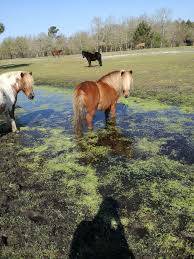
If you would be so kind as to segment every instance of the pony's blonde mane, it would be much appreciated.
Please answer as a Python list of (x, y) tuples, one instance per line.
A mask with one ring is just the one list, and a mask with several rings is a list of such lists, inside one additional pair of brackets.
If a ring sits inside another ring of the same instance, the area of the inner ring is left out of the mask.
[[(33, 78), (31, 74), (29, 72), (25, 71), (10, 71), (12, 72), (7, 72), (0, 75), (0, 87), (1, 91), (6, 92), (7, 92), (8, 95), (12, 95), (12, 91), (15, 97), (19, 91), (22, 90), (23, 90), (23, 85), (27, 85), (26, 84), (30, 86), (33, 84)], [(24, 77), (20, 76), (22, 75), (23, 72)]]
[(119, 95), (121, 94), (122, 88), (122, 80), (121, 73), (124, 72), (125, 72), (125, 70), (121, 70), (119, 71), (113, 71), (105, 75), (98, 80), (99, 81), (101, 81), (108, 84), (110, 86), (114, 88)]
[(7, 72), (0, 75), (0, 87), (2, 86), (3, 88), (3, 85), (13, 85), (19, 80), (21, 80), (21, 73), (28, 74), (30, 73), (26, 71), (10, 71), (12, 72)]

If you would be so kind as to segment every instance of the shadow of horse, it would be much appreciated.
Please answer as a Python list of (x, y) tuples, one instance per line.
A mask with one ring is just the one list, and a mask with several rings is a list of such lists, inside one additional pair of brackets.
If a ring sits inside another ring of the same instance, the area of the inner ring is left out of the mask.
[(132, 145), (133, 147), (133, 141), (131, 138), (127, 137), (116, 127), (116, 123), (115, 120), (111, 119), (113, 120), (106, 121), (106, 126), (104, 131), (100, 131), (100, 129), (98, 135), (98, 140), (97, 145), (102, 146), (106, 146), (110, 148), (112, 152), (118, 155), (121, 155), (130, 158), (133, 156), (133, 150)]
[(135, 258), (131, 250), (129, 249), (127, 241), (125, 237), (124, 230), (120, 220), (119, 213), (119, 205), (117, 201), (111, 197), (105, 197), (103, 201), (100, 206), (98, 213), (92, 221), (88, 221), (84, 220), (78, 226), (74, 234), (69, 255), (69, 259), (124, 259)]
[[(47, 119), (51, 116), (56, 112), (52, 109), (47, 109), (43, 110), (40, 110), (25, 114), (26, 115), (22, 115), (19, 117), (17, 118), (16, 116), (16, 121), (19, 129), (22, 127), (28, 126), (29, 125), (34, 126), (32, 125), (37, 126), (38, 123), (42, 123), (44, 120), (49, 120)], [(2, 123), (0, 126), (0, 136), (6, 135), (7, 134), (11, 132), (11, 130), (10, 125), (6, 124), (7, 123)], [(48, 125), (48, 121), (47, 122)]]
[[(132, 158), (134, 155), (134, 147), (133, 149), (134, 141), (130, 136), (126, 136), (117, 126), (116, 119), (114, 118), (103, 118), (102, 113), (98, 113), (97, 116), (96, 120), (99, 120), (104, 121), (106, 127), (98, 129), (94, 135), (93, 134), (92, 132), (84, 136), (84, 132), (79, 132), (76, 136), (78, 147), (81, 151), (88, 151), (85, 149), (90, 148), (90, 143), (91, 143), (93, 144), (91, 145), (108, 147), (112, 153), (123, 156), (127, 158)], [(93, 138), (98, 140), (94, 144)], [(90, 156), (86, 158), (88, 160)]]
[(36, 123), (40, 121), (40, 122), (44, 120), (44, 119), (49, 120), (47, 119), (55, 113), (56, 112), (52, 109), (45, 109), (43, 110), (39, 110), (20, 116), (20, 118), (18, 118), (18, 124), (20, 127), (23, 126), (30, 124), (35, 124), (36, 126)]
[(29, 63), (26, 63), (22, 64), (10, 64), (2, 65), (1, 64), (0, 69), (6, 69), (13, 68), (14, 69), (20, 67), (28, 66), (31, 64)]
[(88, 66), (86, 65), (87, 66), (83, 66), (88, 68), (93, 67), (98, 67), (100, 65), (95, 64), (97, 65), (92, 65)]

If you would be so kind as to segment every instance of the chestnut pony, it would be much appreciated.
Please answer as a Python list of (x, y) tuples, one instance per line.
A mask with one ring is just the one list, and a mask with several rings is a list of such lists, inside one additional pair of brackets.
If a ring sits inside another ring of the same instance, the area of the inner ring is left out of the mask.
[(55, 49), (51, 51), (52, 55), (54, 56), (58, 56), (58, 57), (63, 54), (63, 50), (59, 50)]
[(93, 118), (96, 112), (96, 110), (100, 110), (105, 111), (105, 117), (107, 121), (110, 112), (111, 118), (115, 117), (116, 108), (116, 104), (120, 96), (128, 97), (132, 88), (133, 84), (132, 71), (120, 70), (122, 71), (114, 71), (104, 76), (97, 81), (86, 81), (81, 83), (75, 88), (74, 93), (73, 100), (74, 114), (74, 118), (75, 128), (78, 133), (82, 128), (82, 124), (85, 117), (88, 129), (93, 129)]
[(11, 72), (8, 72), (0, 75), (0, 113), (4, 113), (6, 117), (9, 124), (11, 124), (12, 130), (12, 132), (16, 132), (17, 130), (14, 113), (15, 109), (15, 105), (17, 100), (17, 94), (21, 91), (23, 91), (26, 96), (30, 99), (34, 99), (33, 84), (33, 80), (32, 73), (21, 71), (15, 71)]

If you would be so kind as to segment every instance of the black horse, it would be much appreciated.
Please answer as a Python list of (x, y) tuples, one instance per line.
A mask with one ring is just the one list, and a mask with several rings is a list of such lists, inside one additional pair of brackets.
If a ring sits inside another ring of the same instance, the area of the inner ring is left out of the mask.
[(91, 53), (86, 51), (82, 51), (82, 54), (83, 58), (86, 58), (88, 62), (89, 67), (91, 67), (91, 61), (99, 60), (98, 61), (100, 66), (102, 66), (102, 61), (101, 54), (99, 52)]

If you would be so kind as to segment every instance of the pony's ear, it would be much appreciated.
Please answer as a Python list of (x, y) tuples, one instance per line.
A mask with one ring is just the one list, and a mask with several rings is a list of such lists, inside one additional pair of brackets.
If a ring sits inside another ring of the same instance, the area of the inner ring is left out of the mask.
[(32, 72), (29, 72), (30, 75), (32, 75)]
[(121, 76), (124, 74), (125, 70), (121, 70)]
[(131, 74), (134, 72), (131, 70), (128, 72)]
[(24, 73), (22, 71), (20, 75), (22, 79), (24, 77)]

